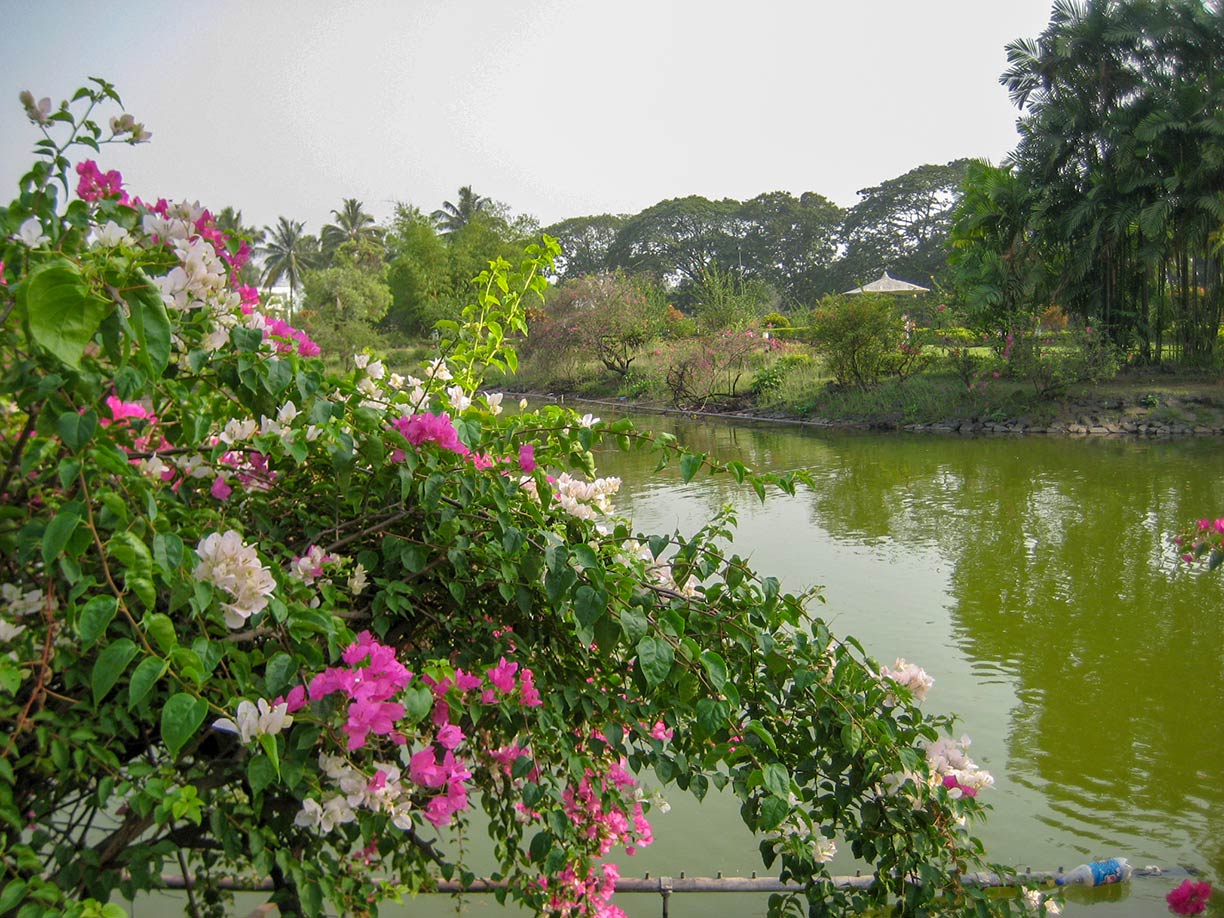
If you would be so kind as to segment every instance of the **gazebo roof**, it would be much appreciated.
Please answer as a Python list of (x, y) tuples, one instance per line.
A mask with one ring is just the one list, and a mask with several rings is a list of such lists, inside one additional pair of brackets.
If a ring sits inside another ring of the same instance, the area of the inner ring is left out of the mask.
[(847, 294), (873, 293), (914, 294), (922, 292), (928, 292), (929, 288), (924, 287), (891, 277), (886, 270), (879, 279), (871, 283), (843, 292)]

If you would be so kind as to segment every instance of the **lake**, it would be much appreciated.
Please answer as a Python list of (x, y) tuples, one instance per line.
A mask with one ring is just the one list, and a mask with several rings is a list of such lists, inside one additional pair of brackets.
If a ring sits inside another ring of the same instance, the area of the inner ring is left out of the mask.
[[(739, 520), (737, 547), (792, 591), (823, 584), (827, 605), (815, 607), (838, 634), (854, 634), (882, 664), (901, 656), (924, 667), (937, 680), (925, 706), (960, 714), (976, 760), (992, 772), (997, 783), (984, 797), (994, 809), (979, 831), (993, 861), (1042, 869), (1072, 866), (1097, 857), (1127, 856), (1133, 865), (1192, 866), (1215, 884), (1224, 866), (1224, 578), (1179, 566), (1168, 537), (1189, 521), (1224, 512), (1224, 444), (1214, 438), (1154, 439), (999, 437), (834, 433), (798, 427), (638, 416), (639, 426), (673, 432), (686, 446), (763, 470), (809, 469), (817, 484), (792, 498), (780, 494), (764, 503), (725, 476), (682, 483), (674, 469), (653, 478), (650, 455), (601, 455), (599, 472), (624, 478), (617, 508), (646, 531), (694, 530), (725, 503), (735, 507)], [(757, 869), (754, 840), (739, 825), (734, 801), (691, 803), (673, 788), (671, 813), (654, 818), (657, 844), (622, 862), (624, 873), (735, 875)], [(1088, 891), (1073, 897), (1068, 913), (1110, 901), (1105, 918), (1166, 914), (1164, 894), (1183, 878), (1137, 878), (1126, 887)], [(763, 913), (764, 900), (674, 896), (671, 915)], [(659, 915), (658, 897), (617, 896), (618, 903), (633, 915)]]

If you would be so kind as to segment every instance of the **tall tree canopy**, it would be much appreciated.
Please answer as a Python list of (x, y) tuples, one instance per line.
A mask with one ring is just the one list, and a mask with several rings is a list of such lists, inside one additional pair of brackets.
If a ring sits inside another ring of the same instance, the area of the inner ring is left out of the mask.
[(321, 233), (321, 242), (324, 256), (330, 261), (341, 245), (352, 242), (375, 241), (381, 238), (383, 230), (376, 225), (375, 218), (365, 210), (362, 202), (354, 198), (345, 198), (340, 209), (330, 211), (336, 221), (324, 226)]
[(739, 202), (729, 199), (714, 202), (697, 194), (682, 198), (665, 200), (628, 219), (618, 232), (608, 251), (610, 266), (628, 271), (651, 273), (679, 286), (697, 283), (711, 263), (738, 264), (737, 240), (741, 237), (739, 222)]
[(265, 228), (266, 240), (257, 250), (263, 255), (263, 283), (270, 287), (284, 279), (290, 287), (290, 312), (292, 316), (296, 298), (296, 291), (300, 287), (305, 271), (315, 266), (319, 261), (318, 244), (314, 237), (305, 234), (303, 222), (290, 220), (282, 216), (274, 227)]
[(1219, 62), (1224, 59), (1224, 3), (1195, 0), (1057, 0), (1046, 30), (1035, 40), (1018, 40), (1007, 46), (1010, 68), (1000, 77), (1021, 112), (1021, 139), (1013, 157), (1022, 179), (1032, 187), (1039, 229), (1051, 257), (1060, 260), (1060, 297), (1069, 311), (1099, 318), (1118, 343), (1138, 343), (1141, 353), (1159, 360), (1168, 332), (1187, 360), (1205, 360), (1213, 350), (1224, 301), (1220, 251), (1211, 244), (1224, 222), (1224, 91)]
[(470, 223), (478, 214), (488, 210), (493, 203), (490, 199), (475, 193), (470, 185), (459, 187), (456, 202), (444, 201), (440, 209), (434, 211), (431, 216), (441, 233), (448, 235), (456, 232)]
[(740, 209), (740, 219), (744, 234), (738, 262), (746, 275), (768, 283), (793, 305), (808, 306), (831, 289), (831, 269), (839, 254), (840, 230), (846, 212), (819, 193), (806, 192), (797, 198), (786, 192), (777, 191), (759, 195), (743, 204)]
[(562, 252), (559, 274), (564, 280), (590, 274), (597, 274), (607, 270), (609, 266), (608, 253), (620, 229), (627, 220), (626, 216), (607, 214), (569, 218), (545, 228), (545, 232), (556, 239), (561, 246)]
[(961, 189), (970, 160), (959, 159), (945, 164), (925, 164), (875, 186), (858, 191), (861, 199), (848, 213), (842, 229), (846, 250), (837, 272), (838, 287), (849, 288), (877, 278), (884, 270), (910, 281), (929, 286), (932, 279), (938, 279), (946, 269), (947, 240), (952, 221), (952, 213), (961, 196)]

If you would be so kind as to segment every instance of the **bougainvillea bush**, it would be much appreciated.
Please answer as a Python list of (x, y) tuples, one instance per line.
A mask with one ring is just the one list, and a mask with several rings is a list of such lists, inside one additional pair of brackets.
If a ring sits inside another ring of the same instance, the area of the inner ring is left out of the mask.
[[(438, 878), (472, 879), (455, 838), (477, 815), (493, 841), (502, 893), (548, 915), (615, 915), (613, 850), (649, 844), (655, 783), (666, 793), (734, 792), (766, 864), (804, 889), (771, 901), (772, 912), (841, 912), (883, 903), (908, 912), (1006, 909), (960, 887), (957, 874), (981, 852), (964, 826), (989, 778), (918, 704), (930, 679), (909, 663), (880, 669), (788, 594), (733, 553), (728, 516), (691, 535), (635, 533), (611, 504), (620, 482), (597, 476), (592, 453), (600, 445), (656, 450), (685, 474), (728, 473), (761, 491), (796, 484), (686, 454), (632, 429), (551, 407), (513, 412), (479, 386), (484, 368), (514, 368), (507, 337), (524, 331), (522, 298), (537, 295), (557, 246), (546, 237), (517, 267), (498, 260), (478, 280), (462, 323), (443, 324), (439, 356), (410, 376), (365, 353), (348, 376), (327, 376), (311, 338), (263, 309), (259, 292), (235, 280), (249, 252), (198, 205), (130, 197), (120, 175), (95, 164), (110, 142), (142, 142), (148, 133), (127, 114), (100, 121), (119, 101), (110, 85), (98, 80), (58, 108), (23, 93), (26, 115), (41, 133), (34, 165), (0, 224), (0, 915), (108, 915), (170, 874), (189, 876), (192, 913), (223, 914), (219, 878), (270, 879), (281, 914), (367, 913), (383, 900), (429, 890)], [(840, 845), (880, 878), (872, 889), (834, 889), (827, 861)]]

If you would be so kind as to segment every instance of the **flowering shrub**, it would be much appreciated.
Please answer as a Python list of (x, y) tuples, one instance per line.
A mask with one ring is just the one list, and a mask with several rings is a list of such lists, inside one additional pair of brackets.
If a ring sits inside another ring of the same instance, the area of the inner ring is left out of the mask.
[(915, 324), (899, 310), (887, 294), (859, 294), (851, 296), (827, 296), (815, 309), (808, 334), (812, 344), (839, 386), (869, 389), (886, 376), (906, 377), (920, 367), (924, 358), (922, 345), (915, 339)]
[(667, 368), (665, 383), (674, 406), (685, 408), (704, 408), (711, 405), (724, 406), (730, 405), (746, 396), (739, 388), (744, 375), (751, 370), (762, 368), (768, 355), (783, 348), (783, 343), (775, 338), (765, 336), (753, 329), (725, 329), (716, 333), (666, 344)]
[[(443, 352), (414, 375), (399, 375), (364, 353), (347, 375), (327, 376), (308, 336), (261, 313), (259, 295), (236, 280), (247, 253), (197, 205), (128, 198), (121, 177), (85, 159), (71, 198), (69, 149), (144, 139), (143, 127), (121, 115), (106, 135), (92, 113), (119, 98), (100, 80), (55, 111), (30, 99), (26, 113), (44, 132), (37, 163), (0, 219), (0, 828), (0, 915), (114, 915), (109, 899), (153, 889), (168, 870), (192, 877), (188, 907), (196, 915), (225, 913), (218, 877), (270, 878), (281, 914), (370, 913), (380, 900), (429, 889), (439, 876), (470, 881), (461, 838), (477, 806), (489, 828), (506, 894), (545, 914), (617, 916), (610, 851), (651, 843), (649, 775), (702, 798), (712, 786), (738, 795), (746, 825), (763, 836), (762, 857), (803, 890), (772, 902), (771, 911), (860, 909), (894, 900), (914, 912), (1007, 910), (957, 880), (981, 849), (963, 827), (988, 779), (916, 704), (929, 678), (907, 663), (883, 673), (770, 578), (759, 576), (728, 547), (733, 519), (721, 518), (693, 536), (635, 533), (611, 504), (620, 482), (596, 476), (592, 450), (603, 444), (656, 449), (662, 463), (677, 458), (669, 442), (553, 407), (508, 416), (498, 394), (478, 394), (483, 368), (514, 367), (504, 336), (523, 331), (523, 298), (540, 290), (556, 243), (531, 246), (521, 266), (492, 262), (461, 322), (443, 327)], [(834, 889), (826, 863), (841, 844), (880, 880), (872, 889)], [(678, 456), (686, 480), (704, 467), (793, 492), (796, 476), (769, 479), (695, 455)]]

